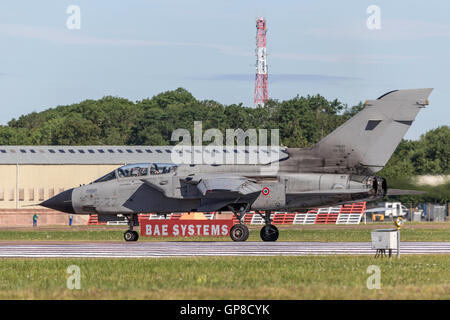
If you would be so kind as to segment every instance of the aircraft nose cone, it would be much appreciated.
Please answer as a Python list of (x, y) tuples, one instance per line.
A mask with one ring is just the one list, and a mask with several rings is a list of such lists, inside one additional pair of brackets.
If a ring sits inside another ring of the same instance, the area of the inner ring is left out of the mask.
[(42, 206), (52, 209), (68, 213), (75, 213), (73, 208), (72, 201), (72, 196), (73, 188), (62, 192), (51, 198), (39, 204)]

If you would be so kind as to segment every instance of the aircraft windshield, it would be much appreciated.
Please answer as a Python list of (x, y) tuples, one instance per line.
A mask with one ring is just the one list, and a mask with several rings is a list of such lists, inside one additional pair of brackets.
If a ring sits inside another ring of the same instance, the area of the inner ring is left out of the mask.
[(164, 174), (176, 171), (177, 167), (177, 165), (173, 164), (162, 164), (154, 163), (153, 165), (152, 163), (150, 170), (150, 174), (153, 175)]
[(149, 163), (144, 163), (142, 164), (133, 164), (127, 165), (120, 167), (117, 171), (120, 178), (129, 177), (136, 177), (149, 175), (148, 174)]
[(93, 183), (96, 183), (103, 182), (115, 179), (116, 177), (115, 171), (113, 171), (109, 173), (94, 181)]

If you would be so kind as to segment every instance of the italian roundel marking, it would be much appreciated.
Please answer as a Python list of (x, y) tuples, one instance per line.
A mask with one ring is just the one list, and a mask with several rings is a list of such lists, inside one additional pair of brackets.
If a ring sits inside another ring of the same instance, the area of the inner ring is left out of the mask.
[(267, 187), (264, 187), (262, 190), (262, 194), (265, 196), (269, 195), (270, 191), (271, 190)]

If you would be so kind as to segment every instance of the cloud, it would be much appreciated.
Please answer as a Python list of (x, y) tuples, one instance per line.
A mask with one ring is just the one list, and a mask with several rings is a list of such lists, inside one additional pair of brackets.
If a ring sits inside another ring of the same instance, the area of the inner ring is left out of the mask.
[[(270, 74), (268, 78), (269, 82), (273, 83), (278, 82), (304, 82), (327, 83), (345, 82), (356, 81), (360, 81), (364, 79), (356, 77), (340, 76), (327, 75), (315, 74)], [(202, 77), (194, 77), (189, 79), (195, 80), (214, 81), (240, 81), (251, 82), (255, 80), (255, 75), (249, 74), (221, 74), (217, 75), (214, 75)]]
[(344, 62), (358, 64), (388, 64), (393, 63), (396, 61), (403, 61), (407, 59), (415, 59), (420, 57), (418, 56), (395, 55), (393, 54), (315, 54), (293, 53), (275, 53), (270, 55), (271, 58), (287, 59), (292, 60), (312, 61), (321, 62)]
[(381, 18), (381, 29), (377, 30), (369, 30), (366, 25), (366, 20), (361, 20), (352, 22), (345, 25), (339, 25), (326, 28), (315, 28), (305, 31), (306, 34), (316, 36), (350, 38), (358, 38), (367, 40), (374, 39), (391, 41), (392, 40), (407, 40), (425, 38), (438, 38), (442, 37), (446, 38), (450, 37), (450, 25), (418, 20), (392, 19), (385, 19)]
[(73, 45), (100, 45), (123, 46), (159, 46), (157, 47), (168, 46), (197, 47), (209, 48), (218, 50), (223, 53), (228, 55), (251, 56), (253, 52), (248, 52), (235, 46), (211, 43), (175, 41), (157, 41), (137, 39), (125, 39), (113, 38), (97, 37), (84, 34), (79, 30), (60, 29), (47, 27), (9, 24), (0, 24), (0, 35), (4, 35), (8, 36), (42, 40), (60, 44)]
[[(224, 44), (199, 42), (177, 41), (159, 41), (136, 39), (126, 39), (99, 37), (83, 34), (81, 30), (70, 30), (63, 28), (60, 29), (47, 27), (11, 24), (0, 24), (0, 35), (47, 41), (60, 44), (73, 45), (125, 46), (184, 47), (197, 47), (217, 50), (221, 53), (227, 55), (246, 57), (253, 57), (255, 54), (253, 49)], [(312, 61), (333, 63), (338, 62), (344, 62), (356, 64), (388, 64), (401, 60), (418, 58), (414, 56), (378, 54), (363, 54), (345, 53), (341, 54), (331, 53), (300, 53), (278, 52), (269, 52), (269, 58), (273, 59)], [(351, 28), (315, 29), (309, 32), (319, 35), (335, 36), (337, 35), (348, 36), (348, 34), (358, 35), (360, 31), (355, 31), (355, 27)]]
[(358, 77), (338, 76), (327, 75), (315, 74), (274, 74), (269, 76), (272, 82), (329, 82), (352, 81), (360, 81), (363, 79)]

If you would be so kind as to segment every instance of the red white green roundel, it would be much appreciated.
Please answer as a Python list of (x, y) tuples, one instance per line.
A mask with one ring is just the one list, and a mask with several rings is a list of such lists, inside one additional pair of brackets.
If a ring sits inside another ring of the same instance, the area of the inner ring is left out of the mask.
[(265, 196), (269, 195), (270, 191), (271, 190), (267, 187), (264, 187), (262, 190), (262, 194)]

